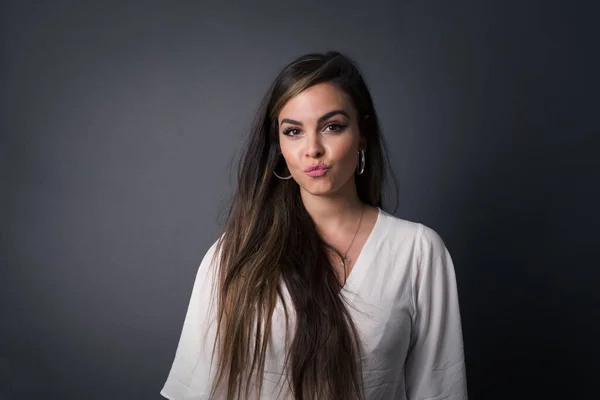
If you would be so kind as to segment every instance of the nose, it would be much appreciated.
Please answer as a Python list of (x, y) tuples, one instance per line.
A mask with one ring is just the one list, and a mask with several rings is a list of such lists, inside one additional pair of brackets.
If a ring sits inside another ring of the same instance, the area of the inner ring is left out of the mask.
[(323, 145), (321, 142), (321, 136), (317, 133), (315, 134), (311, 134), (307, 135), (306, 152), (306, 156), (312, 158), (318, 158), (323, 155), (325, 150)]

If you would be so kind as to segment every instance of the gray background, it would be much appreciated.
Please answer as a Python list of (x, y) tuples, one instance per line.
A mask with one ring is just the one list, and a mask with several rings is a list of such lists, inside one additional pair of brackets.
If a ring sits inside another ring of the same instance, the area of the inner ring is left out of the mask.
[(471, 399), (544, 398), (550, 394), (572, 399), (597, 392), (599, 319), (598, 224), (598, 49), (595, 10), (581, 3), (480, 1), (304, 2), (122, 2), (107, 3), (7, 1), (1, 8), (0, 209), (0, 399), (157, 399), (173, 358), (197, 266), (221, 228), (221, 218), (235, 183), (229, 173), (260, 99), (280, 67), (301, 53), (334, 49), (347, 53), (360, 64), (373, 94), (400, 187), (397, 215), (432, 227), (443, 237), (454, 259), (458, 277)]

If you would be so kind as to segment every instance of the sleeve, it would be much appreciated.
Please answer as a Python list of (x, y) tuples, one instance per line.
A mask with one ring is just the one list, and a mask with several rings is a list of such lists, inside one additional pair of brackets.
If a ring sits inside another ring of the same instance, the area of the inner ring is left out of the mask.
[(212, 297), (214, 277), (212, 265), (217, 243), (216, 241), (206, 253), (198, 269), (195, 279), (190, 300), (184, 321), (174, 359), (166, 381), (160, 393), (165, 398), (171, 400), (203, 400), (209, 398), (215, 373), (216, 362), (211, 366), (212, 351), (216, 332), (216, 324), (215, 311), (216, 303)]
[(458, 299), (457, 284), (452, 259), (441, 237), (432, 229), (420, 224), (417, 240), (420, 256), (412, 272), (413, 301), (414, 305), (413, 326), (411, 333), (411, 342), (405, 366), (407, 400), (467, 400), (467, 389), (461, 321)]

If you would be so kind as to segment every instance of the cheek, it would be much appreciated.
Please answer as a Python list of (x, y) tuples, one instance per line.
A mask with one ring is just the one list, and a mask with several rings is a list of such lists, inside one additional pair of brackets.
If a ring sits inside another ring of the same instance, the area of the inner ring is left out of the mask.
[(338, 159), (339, 159), (346, 165), (355, 164), (357, 157), (358, 145), (353, 142), (355, 141), (348, 141), (346, 142), (340, 143), (336, 150)]
[(292, 166), (295, 164), (294, 161), (294, 152), (292, 147), (282, 144), (280, 147), (282, 155), (285, 161), (288, 166)]

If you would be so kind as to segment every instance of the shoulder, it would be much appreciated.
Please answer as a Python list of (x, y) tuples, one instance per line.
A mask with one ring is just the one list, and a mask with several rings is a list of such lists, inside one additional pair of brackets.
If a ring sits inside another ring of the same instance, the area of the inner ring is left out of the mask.
[(404, 243), (412, 243), (415, 253), (419, 259), (423, 254), (432, 252), (437, 253), (445, 251), (446, 247), (444, 241), (438, 232), (431, 227), (423, 223), (402, 218), (391, 214), (380, 209), (379, 217), (381, 220), (381, 228), (382, 238), (393, 242), (397, 244)]
[(223, 239), (223, 235), (221, 235), (221, 236), (212, 242), (204, 254), (203, 258), (202, 263), (207, 264), (214, 264), (215, 258), (218, 257), (218, 253), (220, 253), (220, 251), (221, 243)]
[(205, 252), (197, 269), (196, 276), (196, 283), (202, 280), (206, 280), (209, 278), (214, 278), (214, 274), (216, 274), (220, 263), (221, 255), (221, 247), (224, 235), (223, 233), (222, 235), (212, 242), (212, 243)]
[(428, 251), (436, 253), (445, 252), (446, 250), (446, 246), (444, 241), (438, 232), (431, 227), (428, 226), (421, 223), (419, 223), (419, 232), (418, 239), (422, 247), (422, 251), (424, 252)]
[(396, 216), (384, 210), (380, 209), (378, 219), (379, 217), (378, 223), (381, 227), (381, 231), (384, 237), (387, 237), (395, 239), (401, 238), (406, 239), (417, 239), (422, 236), (425, 230), (430, 230), (432, 229), (416, 221), (411, 220)]
[(386, 211), (379, 209), (378, 223), (381, 223), (383, 229), (386, 234), (397, 235), (402, 235), (417, 236), (421, 224), (417, 222), (402, 218), (394, 215)]

